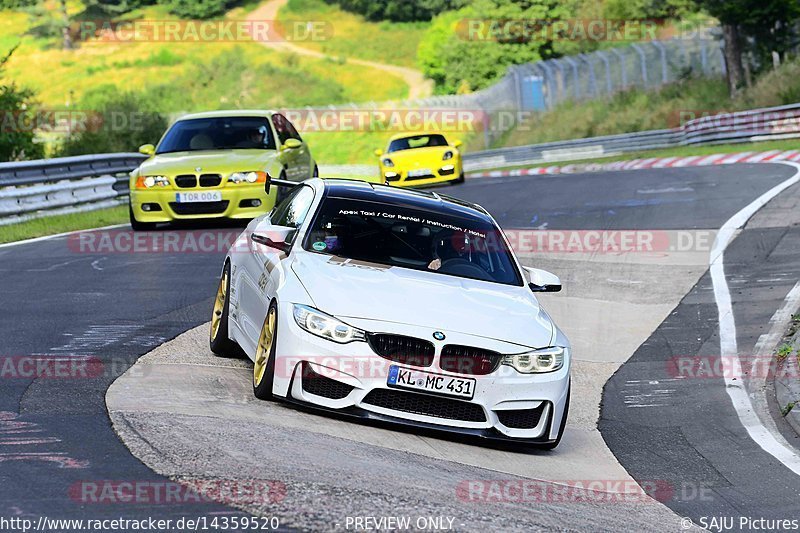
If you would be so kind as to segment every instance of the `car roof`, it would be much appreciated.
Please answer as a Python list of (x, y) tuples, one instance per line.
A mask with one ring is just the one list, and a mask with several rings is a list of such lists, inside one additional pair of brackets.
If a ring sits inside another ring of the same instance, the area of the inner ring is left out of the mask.
[(356, 180), (328, 178), (323, 180), (326, 197), (350, 199), (375, 202), (413, 209), (418, 209), (461, 217), (478, 218), (490, 223), (495, 224), (486, 210), (480, 206), (451, 196), (437, 193), (433, 191), (402, 188)]
[(246, 117), (270, 117), (276, 112), (269, 110), (245, 110), (237, 109), (235, 110), (224, 110), (201, 112), (184, 115), (178, 118), (178, 121), (185, 120), (208, 118)]
[(396, 134), (389, 138), (389, 142), (399, 139), (410, 137), (424, 136), (429, 135), (441, 135), (447, 138), (445, 132), (439, 131), (430, 130), (428, 131), (409, 131), (401, 133)]

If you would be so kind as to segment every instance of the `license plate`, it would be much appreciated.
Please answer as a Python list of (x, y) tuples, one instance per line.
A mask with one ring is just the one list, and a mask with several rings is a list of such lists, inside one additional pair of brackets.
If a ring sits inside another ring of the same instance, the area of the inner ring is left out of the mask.
[(222, 201), (222, 196), (221, 191), (200, 191), (194, 192), (176, 193), (176, 202), (181, 203), (212, 202)]
[(408, 171), (408, 177), (418, 177), (432, 174), (431, 170), (429, 169), (413, 169)]
[(389, 369), (387, 384), (392, 387), (429, 392), (444, 395), (471, 399), (474, 395), (476, 380), (472, 378), (461, 378), (448, 376), (403, 368), (392, 365)]

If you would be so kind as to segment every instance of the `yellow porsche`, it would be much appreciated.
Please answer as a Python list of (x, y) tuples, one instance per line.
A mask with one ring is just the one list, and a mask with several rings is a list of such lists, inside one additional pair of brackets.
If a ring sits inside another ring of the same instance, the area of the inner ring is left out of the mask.
[(295, 128), (284, 115), (276, 112), (253, 110), (199, 112), (182, 117), (169, 128), (156, 147), (151, 144), (141, 146), (139, 152), (151, 156), (130, 174), (130, 222), (133, 230), (147, 230), (159, 223), (185, 219), (217, 218), (251, 219), (271, 210), (280, 191), (273, 186), (268, 194), (265, 189), (267, 178), (302, 181), (318, 174), (317, 166), (307, 146)]
[(458, 140), (448, 141), (441, 132), (418, 132), (394, 135), (389, 141), (386, 151), (376, 150), (375, 155), (379, 157), (380, 176), (393, 186), (421, 186), (448, 182), (461, 183), (464, 179), (462, 156), (459, 149), (462, 143)]

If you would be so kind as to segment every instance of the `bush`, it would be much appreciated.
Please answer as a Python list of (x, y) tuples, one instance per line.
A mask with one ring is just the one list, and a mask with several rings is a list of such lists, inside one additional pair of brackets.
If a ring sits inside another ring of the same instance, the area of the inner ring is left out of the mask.
[(369, 20), (389, 20), (395, 22), (428, 21), (438, 14), (448, 10), (459, 8), (466, 4), (467, 0), (325, 0), (329, 3), (339, 5), (342, 9), (362, 15)]
[(93, 89), (85, 94), (80, 103), (80, 109), (92, 110), (86, 127), (74, 132), (57, 147), (56, 154), (62, 156), (102, 153), (125, 152), (135, 151), (140, 145), (157, 141), (166, 129), (168, 121), (165, 116), (151, 108), (151, 99), (144, 94), (130, 93), (119, 93), (115, 87), (108, 85)]
[(165, 0), (163, 3), (168, 6), (170, 12), (182, 18), (195, 19), (206, 19), (222, 15), (233, 3), (229, 0)]
[(537, 61), (554, 55), (553, 42), (549, 40), (516, 40), (511, 36), (498, 35), (494, 38), (488, 38), (490, 32), (488, 23), (480, 34), (469, 35), (464, 21), (471, 20), (485, 21), (504, 20), (558, 20), (570, 17), (570, 10), (554, 0), (530, 0), (524, 3), (510, 0), (475, 0), (470, 5), (459, 10), (444, 13), (436, 17), (420, 43), (417, 58), (424, 74), (435, 81), (437, 92), (451, 94), (464, 89), (474, 90), (484, 88), (497, 82), (505, 73), (509, 66)]
[[(33, 91), (17, 87), (13, 82), (9, 83), (0, 81), (0, 111), (2, 115), (0, 123), (0, 161), (6, 161), (41, 158), (43, 154), (42, 145), (34, 142), (35, 132), (30, 125), (39, 122), (35, 119), (29, 120), (36, 115), (36, 104)], [(15, 47), (0, 59), (0, 75), (8, 60), (16, 49)]]

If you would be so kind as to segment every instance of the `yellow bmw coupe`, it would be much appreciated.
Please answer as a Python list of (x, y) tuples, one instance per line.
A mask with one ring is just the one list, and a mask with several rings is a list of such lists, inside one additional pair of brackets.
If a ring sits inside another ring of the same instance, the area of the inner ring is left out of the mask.
[(386, 151), (376, 150), (375, 155), (379, 157), (380, 176), (393, 186), (421, 186), (449, 182), (459, 183), (464, 181), (462, 158), (459, 148), (462, 143), (458, 140), (448, 141), (443, 134), (436, 132), (419, 132), (394, 135), (389, 141)]
[(288, 118), (277, 112), (236, 110), (200, 113), (183, 116), (171, 126), (157, 145), (143, 145), (138, 151), (151, 156), (130, 174), (130, 222), (133, 230), (147, 230), (159, 223), (185, 219), (216, 218), (251, 219), (270, 210), (276, 202), (277, 188), (273, 186), (268, 194), (264, 188), (268, 178), (301, 181), (319, 174), (317, 166), (306, 144)]

